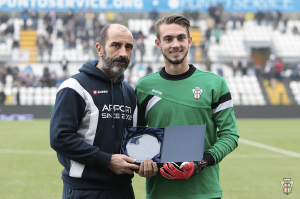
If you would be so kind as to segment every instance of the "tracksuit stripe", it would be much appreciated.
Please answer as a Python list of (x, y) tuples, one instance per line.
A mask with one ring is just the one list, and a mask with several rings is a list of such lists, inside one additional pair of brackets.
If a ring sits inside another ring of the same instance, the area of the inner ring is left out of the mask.
[[(80, 85), (78, 81), (72, 78), (70, 78), (67, 80), (60, 86), (58, 91), (64, 88), (70, 88), (74, 90), (85, 100), (86, 106), (85, 111), (90, 113), (85, 116), (82, 120), (82, 122), (77, 132), (78, 136), (82, 139), (87, 143), (91, 145), (93, 145), (97, 128), (98, 123), (99, 111), (94, 102), (91, 95)], [(71, 165), (69, 174), (72, 178), (73, 177), (81, 178), (85, 165), (74, 161), (70, 160)]]

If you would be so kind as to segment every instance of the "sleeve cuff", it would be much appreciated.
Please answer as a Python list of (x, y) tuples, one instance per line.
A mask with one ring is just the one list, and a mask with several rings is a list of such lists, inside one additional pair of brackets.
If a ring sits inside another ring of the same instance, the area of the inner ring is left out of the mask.
[(102, 168), (108, 168), (108, 166), (109, 166), (112, 155), (112, 154), (107, 153), (100, 151), (99, 152), (97, 156), (96, 162), (96, 166), (98, 166)]
[(215, 161), (213, 157), (210, 153), (205, 153), (203, 157), (203, 159), (207, 162), (207, 166), (211, 166), (215, 164)]

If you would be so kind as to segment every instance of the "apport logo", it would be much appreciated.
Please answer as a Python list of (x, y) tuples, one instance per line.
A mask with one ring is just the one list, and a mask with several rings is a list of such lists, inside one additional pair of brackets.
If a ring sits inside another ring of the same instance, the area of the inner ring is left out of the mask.
[(102, 91), (93, 90), (93, 94), (95, 95), (108, 93), (108, 90), (100, 90)]

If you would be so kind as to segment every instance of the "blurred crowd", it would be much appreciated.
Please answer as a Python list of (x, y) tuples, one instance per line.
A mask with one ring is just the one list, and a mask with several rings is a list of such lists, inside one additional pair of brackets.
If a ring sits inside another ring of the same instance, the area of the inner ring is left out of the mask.
[[(51, 60), (51, 54), (53, 50), (53, 38), (59, 38), (63, 40), (63, 45), (65, 49), (75, 49), (79, 41), (83, 47), (83, 53), (87, 53), (92, 49), (96, 58), (97, 56), (94, 46), (97, 41), (101, 29), (108, 23), (116, 22), (126, 24), (128, 23), (120, 13), (113, 13), (109, 15), (105, 12), (93, 12), (91, 9), (74, 12), (71, 8), (66, 12), (56, 12), (53, 8), (48, 12), (39, 12), (35, 10), (30, 11), (26, 9), (20, 13), (20, 17), (23, 21), (23, 30), (29, 29), (28, 20), (31, 19), (30, 28), (36, 30), (43, 26), (44, 31), (39, 32), (36, 42), (41, 59), (46, 52), (49, 56), (49, 60), (40, 60), (44, 67), (44, 72), (42, 77), (37, 77), (32, 69), (30, 65), (20, 72), (17, 64), (5, 64), (0, 65), (0, 80), (4, 86), (7, 75), (12, 75), (14, 86), (56, 86), (64, 79), (68, 77), (68, 65), (69, 61), (65, 57), (60, 61), (61, 69), (64, 75), (62, 77), (58, 77), (55, 71), (49, 71), (48, 64)], [(207, 29), (203, 30), (199, 30), (203, 33), (203, 39), (199, 46), (192, 45), (190, 49), (191, 63), (198, 61), (195, 59), (197, 50), (201, 52), (201, 60), (206, 66), (209, 71), (211, 63), (208, 57), (208, 53), (211, 43), (211, 36), (214, 36), (218, 45), (220, 41), (220, 37), (227, 31), (227, 24), (230, 20), (232, 23), (231, 29), (242, 29), (245, 19), (245, 13), (227, 13), (224, 9), (222, 3), (211, 3), (206, 13), (199, 13), (198, 9), (191, 9), (187, 7), (180, 13), (190, 20), (192, 28), (200, 28), (198, 21), (205, 19)], [(231, 64), (234, 76), (238, 70), (243, 75), (247, 75), (247, 71), (250, 67), (255, 68), (256, 75), (271, 79), (275, 78), (280, 80), (280, 75), (284, 69), (284, 63), (278, 58), (268, 60), (266, 64), (260, 63), (255, 64), (250, 60), (245, 57), (241, 58), (233, 57)], [(284, 27), (283, 32), (285, 32), (289, 18), (283, 15), (279, 11), (269, 12), (260, 10), (254, 14), (254, 19), (257, 25), (273, 26), (274, 30), (278, 28), (279, 21), (283, 21)], [(133, 31), (134, 44), (131, 67), (136, 63), (135, 58), (138, 50), (140, 55), (140, 63), (143, 63), (146, 50), (145, 41), (147, 36), (141, 31)], [(0, 43), (5, 43), (7, 38), (13, 38), (12, 48), (19, 48), (19, 41), (14, 38), (14, 24), (5, 13), (0, 14), (0, 23), (7, 23), (7, 28), (0, 33)], [(153, 24), (149, 30), (149, 34), (155, 34), (155, 23), (160, 17), (160, 13), (154, 9), (147, 14), (147, 18), (152, 20)], [(290, 80), (299, 80), (300, 64), (296, 64), (290, 76)], [(162, 53), (154, 46), (153, 51), (154, 58), (152, 63), (158, 63)], [(150, 62), (146, 67), (147, 73), (154, 71)], [(292, 28), (294, 34), (300, 34), (296, 26)], [(56, 23), (60, 17), (62, 25)], [(42, 19), (42, 23), (38, 23), (38, 19)]]
[(47, 63), (45, 64), (44, 65), (42, 77), (35, 74), (31, 65), (28, 65), (22, 70), (21, 71), (17, 65), (12, 66), (14, 65), (4, 64), (6, 65), (1, 64), (0, 67), (0, 84), (5, 85), (9, 83), (10, 84), (14, 87), (19, 87), (23, 86), (28, 87), (49, 87), (58, 86), (61, 82), (65, 80), (65, 78), (63, 77), (58, 77), (58, 76), (54, 70), (50, 71)]

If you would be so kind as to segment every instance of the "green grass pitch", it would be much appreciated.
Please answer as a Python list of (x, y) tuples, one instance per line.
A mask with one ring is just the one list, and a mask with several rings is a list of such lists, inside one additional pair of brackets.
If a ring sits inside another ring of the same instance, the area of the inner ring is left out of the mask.
[[(220, 164), (220, 181), (223, 192), (223, 199), (252, 199), (256, 198), (265, 199), (283, 199), (281, 198), (294, 199), (300, 197), (300, 158), (295, 156), (300, 155), (300, 119), (237, 119), (239, 138), (285, 150), (287, 151), (278, 152), (240, 142), (238, 148), (233, 152), (222, 160)], [(50, 148), (49, 139), (49, 120), (35, 120), (30, 122), (0, 122), (0, 199), (59, 199), (62, 195), (62, 180), (60, 180), (62, 167), (58, 162), (54, 151)], [(136, 198), (139, 199), (145, 198), (145, 179), (135, 175), (133, 182)], [(291, 178), (294, 182), (291, 194), (285, 195), (281, 186), (281, 181), (287, 177)], [(294, 156), (289, 155), (288, 151), (293, 152)]]

